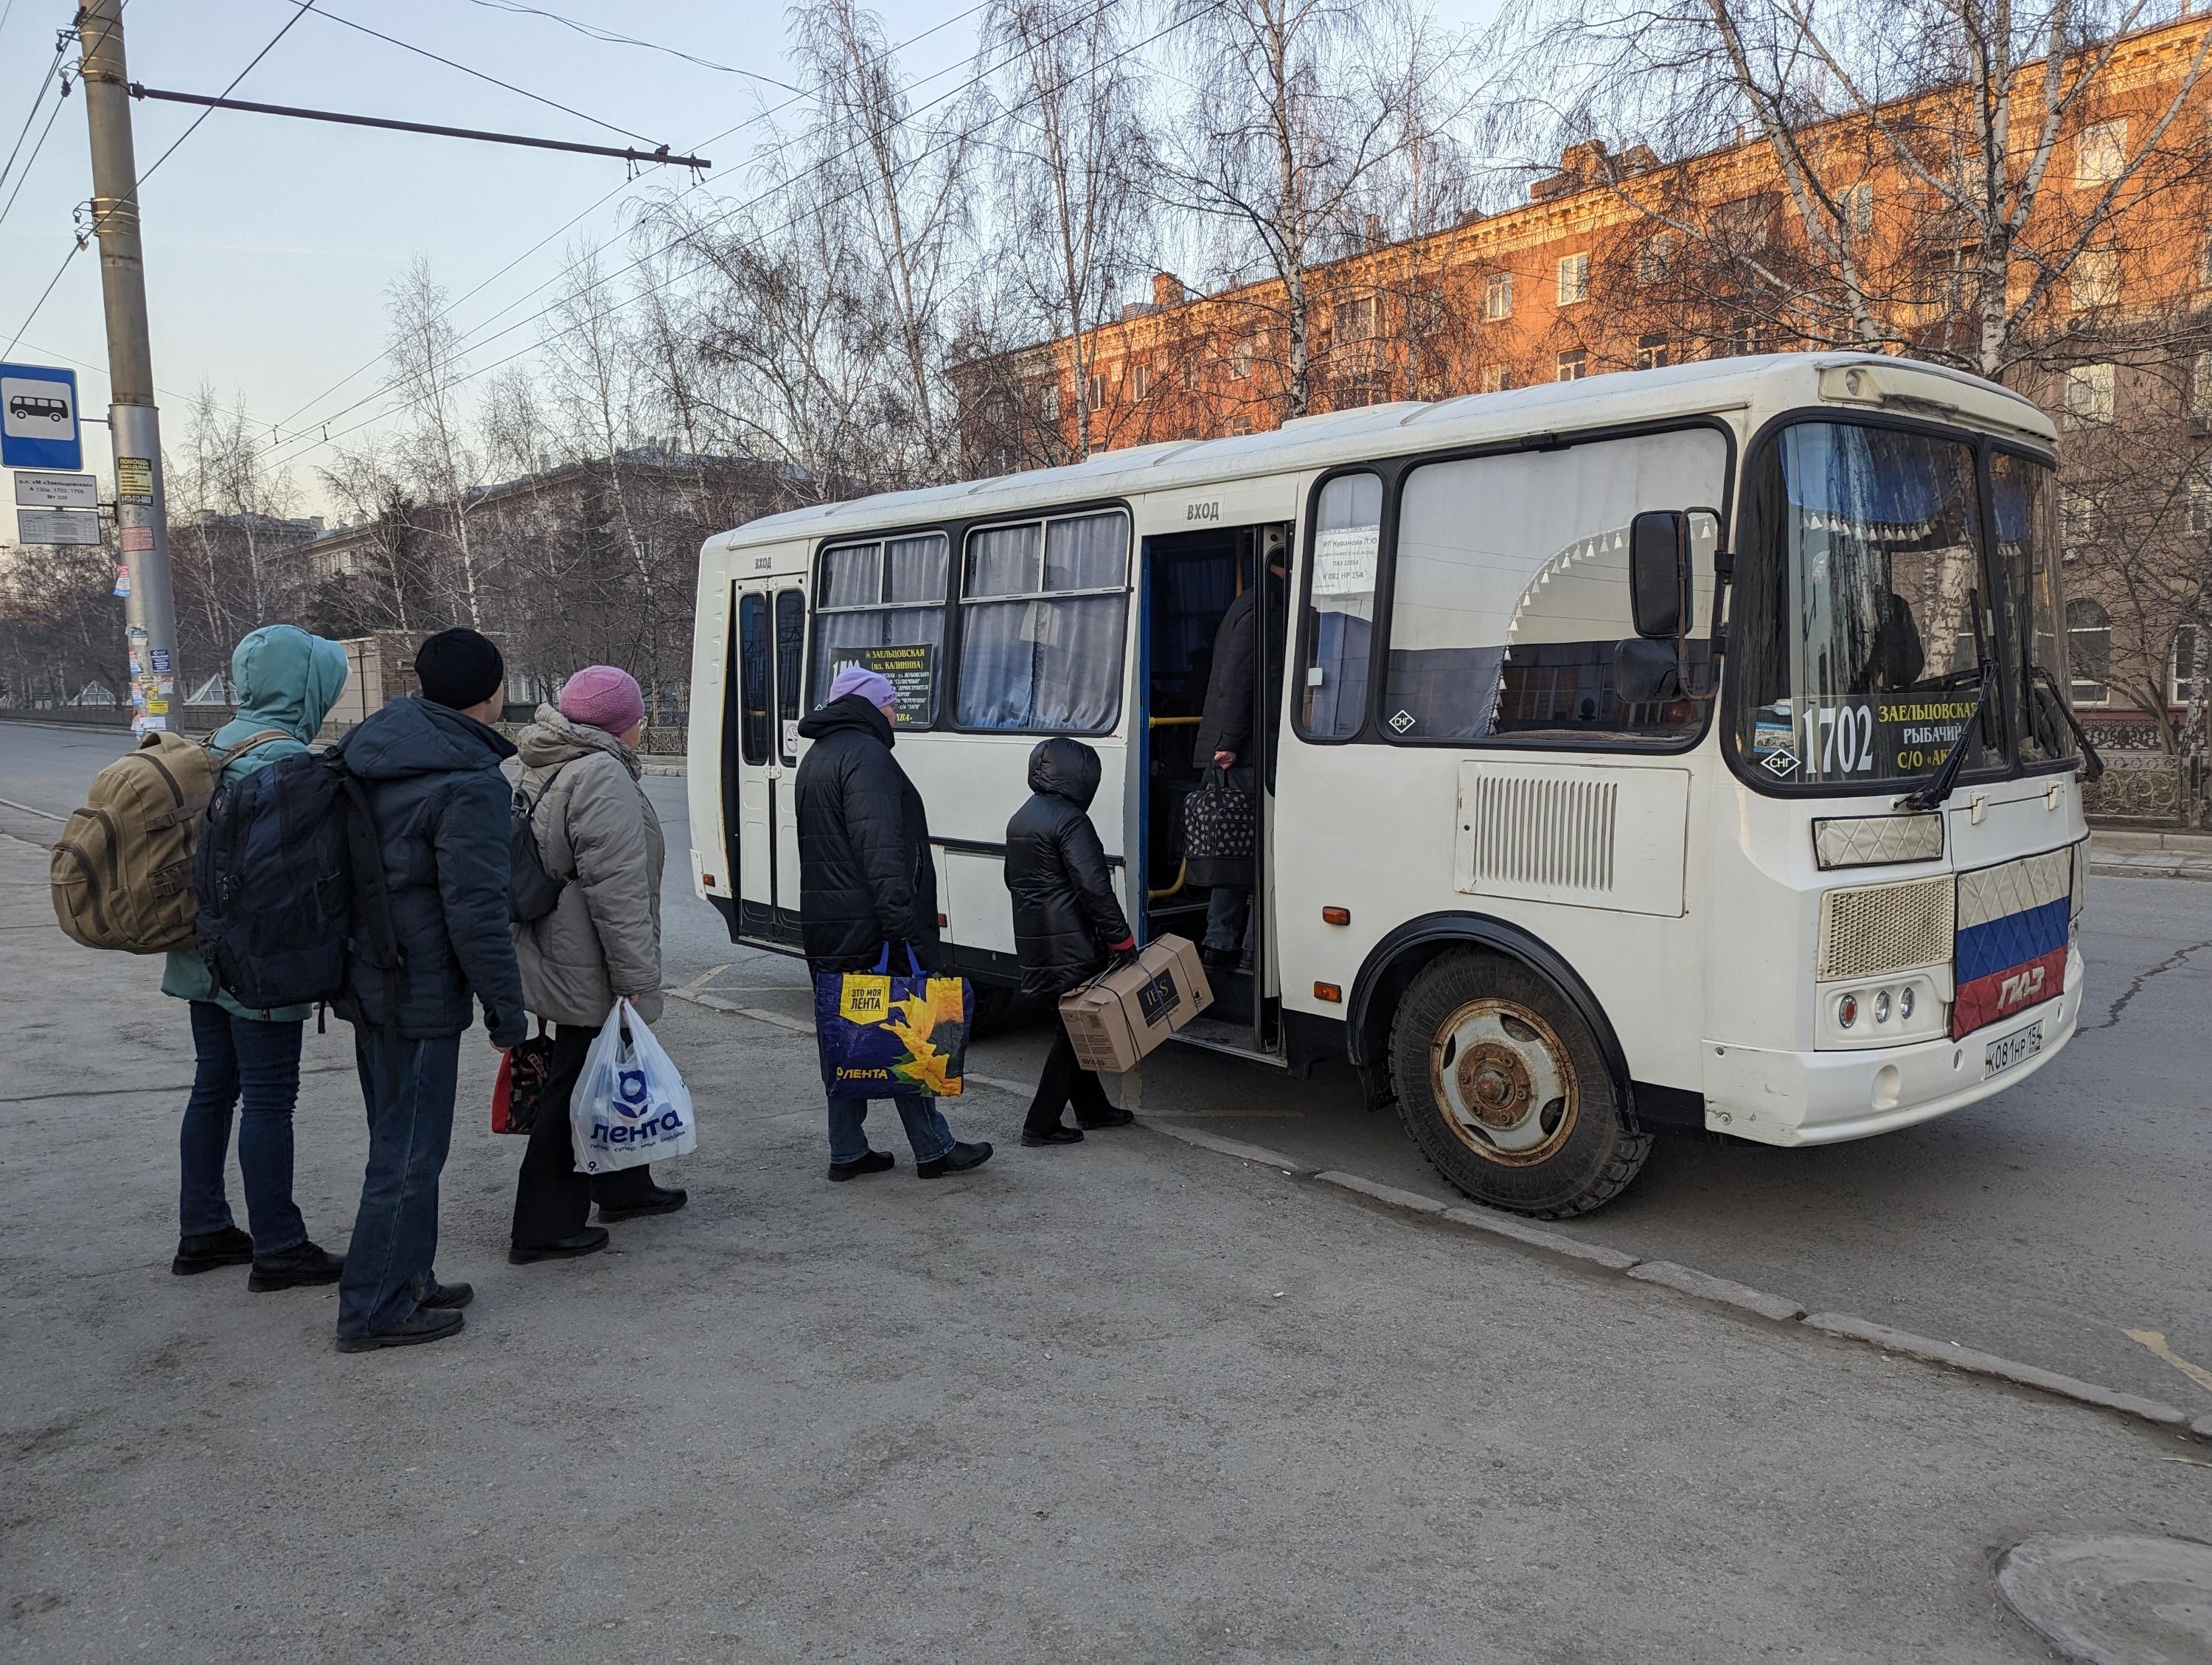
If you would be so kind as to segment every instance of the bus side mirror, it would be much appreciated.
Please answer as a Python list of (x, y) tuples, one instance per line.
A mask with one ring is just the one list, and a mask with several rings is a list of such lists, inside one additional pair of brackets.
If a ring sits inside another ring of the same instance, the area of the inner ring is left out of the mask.
[(1674, 643), (1633, 637), (1620, 641), (1615, 649), (1613, 670), (1613, 690), (1619, 700), (1626, 706), (1668, 702), (1683, 697), (1681, 674)]
[(1647, 641), (1672, 642), (1682, 635), (1687, 612), (1691, 560), (1690, 518), (1686, 511), (1650, 510), (1636, 513), (1630, 527), (1630, 580), (1633, 625), (1638, 635)]

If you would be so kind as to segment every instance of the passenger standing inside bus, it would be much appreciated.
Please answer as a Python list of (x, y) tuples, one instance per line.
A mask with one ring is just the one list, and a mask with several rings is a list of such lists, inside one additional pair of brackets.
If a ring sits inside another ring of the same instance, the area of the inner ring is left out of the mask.
[[(1097, 751), (1073, 738), (1054, 738), (1040, 742), (1030, 753), (1027, 778), (1033, 794), (1007, 824), (1004, 878), (1012, 897), (1012, 921), (1024, 993), (1054, 1000), (1097, 974), (1113, 956), (1134, 951), (1134, 937), (1115, 896), (1102, 843), (1087, 812), (1099, 787), (1103, 765)], [(1064, 1026), (1058, 1024), (1020, 1139), (1026, 1146), (1080, 1143), (1085, 1130), (1128, 1124), (1133, 1115), (1108, 1101), (1096, 1073), (1079, 1066)], [(1061, 1123), (1061, 1109), (1073, 1103), (1079, 1127)]]
[[(798, 732), (812, 743), (799, 764), (795, 787), (802, 945), (811, 969), (817, 975), (872, 969), (889, 949), (900, 963), (908, 947), (926, 969), (936, 968), (939, 942), (936, 890), (925, 809), (920, 795), (892, 755), (893, 684), (881, 674), (854, 666), (838, 672), (824, 704), (800, 721)], [(895, 1101), (921, 1177), (933, 1178), (981, 1165), (994, 1152), (990, 1143), (957, 1141), (931, 1098), (900, 1096)], [(869, 1148), (864, 1126), (868, 1100), (829, 1097), (830, 1180), (842, 1182), (894, 1167), (893, 1155)]]
[[(1265, 591), (1270, 712), (1279, 708), (1287, 612), (1286, 570), (1283, 551), (1278, 547), (1268, 551), (1265, 583), (1249, 587), (1231, 602), (1213, 639), (1211, 673), (1201, 719), (1194, 746), (1194, 762), (1202, 769), (1209, 763), (1225, 771), (1231, 787), (1249, 794), (1257, 791), (1259, 738), (1255, 732), (1255, 682), (1259, 648), (1260, 595)], [(1211, 970), (1249, 969), (1252, 880), (1212, 886), (1203, 950), (1203, 961)]]

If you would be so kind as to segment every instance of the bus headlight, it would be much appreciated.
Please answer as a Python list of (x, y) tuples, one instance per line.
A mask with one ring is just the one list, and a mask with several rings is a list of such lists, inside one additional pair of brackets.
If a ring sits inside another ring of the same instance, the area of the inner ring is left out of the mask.
[(1890, 1018), (1892, 1001), (1891, 993), (1886, 988), (1876, 992), (1874, 1002), (1874, 1018), (1877, 1024), (1887, 1024)]
[(1915, 993), (1912, 985), (1907, 984), (1899, 992), (1898, 999), (1898, 1014), (1900, 1021), (1909, 1021), (1911, 1017), (1915, 1005)]
[(1944, 1032), (1948, 1019), (1945, 1002), (1950, 992), (1949, 967), (1937, 966), (1856, 983), (1832, 982), (1818, 986), (1816, 1048), (1837, 1049), (1886, 1047), (1935, 1038)]

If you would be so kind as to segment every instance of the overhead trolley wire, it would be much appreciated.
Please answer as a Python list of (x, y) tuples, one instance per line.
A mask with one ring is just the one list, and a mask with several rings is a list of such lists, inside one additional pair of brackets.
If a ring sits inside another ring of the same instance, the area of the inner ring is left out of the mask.
[(472, 0), (478, 6), (514, 14), (544, 18), (600, 43), (629, 46), (662, 53), (711, 70), (744, 76), (804, 96), (799, 88), (754, 70), (722, 64), (674, 46), (620, 33), (517, 0)]
[[(314, 441), (292, 457), (271, 459), (261, 467), (264, 472), (286, 464), (321, 443), (329, 443), (424, 403), (427, 395), (407, 399), (375, 413), (325, 439)], [(702, 270), (708, 263), (703, 260), (685, 271), (674, 272), (607, 307), (608, 312), (618, 311)], [(448, 389), (487, 374), (536, 350), (541, 343), (533, 341), (487, 364), (466, 372), (445, 385)], [(681, 235), (586, 286), (587, 289), (599, 288), (645, 265), (649, 261), (681, 246), (687, 239)], [(936, 99), (908, 112), (902, 122), (947, 102), (962, 93), (971, 89), (1012, 59), (1012, 56)], [(1151, 35), (1114, 55), (1108, 62), (1117, 62), (1143, 50), (1184, 27), (1197, 14), (1187, 12), (1182, 19), (1170, 22)], [(784, 188), (779, 185), (726, 210), (707, 222), (710, 225), (723, 223), (738, 214), (768, 201)], [(550, 315), (556, 307), (549, 306), (496, 331), (476, 344), (484, 344)], [(322, 420), (325, 426), (381, 396), (380, 392), (372, 393)], [(923, 152), (918, 161), (955, 142), (966, 142), (970, 136), (964, 132), (951, 135), (945, 143)], [(839, 159), (863, 148), (867, 141), (859, 140), (839, 154)], [(795, 214), (776, 228), (782, 231), (798, 223), (801, 216)], [(1036, 94), (1013, 107), (1023, 108), (1042, 94)], [(1102, 0), (1099, 11), (1116, 3), (1120, 0)], [(849, 191), (830, 199), (832, 203), (843, 200)]]
[[(508, 272), (629, 188), (634, 181), (624, 180), (441, 309), (432, 321), (441, 320)], [(287, 415), (271, 428), (279, 430), (290, 426), (305, 412), (382, 362), (386, 355), (380, 352)], [(329, 422), (337, 420), (373, 399), (385, 396), (396, 389), (398, 378), (392, 378), (363, 398), (325, 417), (302, 423), (283, 443), (295, 443), (311, 439), (319, 427), (326, 430)], [(878, 59), (890, 58), (952, 26), (987, 9), (990, 0), (985, 0), (901, 41), (887, 46)], [(708, 137), (691, 148), (697, 150), (781, 113), (811, 94), (793, 88), (793, 95)], [(477, 324), (460, 338), (464, 343), (507, 312), (526, 301), (575, 269), (574, 262), (515, 298)], [(595, 246), (590, 254), (600, 254), (621, 240), (617, 237)], [(536, 11), (536, 8), (499, 5), (500, 9)], [(701, 186), (696, 180), (678, 194), (687, 194)], [(949, 66), (916, 84), (922, 84), (951, 70)], [(772, 151), (789, 148), (789, 141), (783, 145), (769, 147)], [(489, 3), (491, 0), (478, 0), (478, 3)]]

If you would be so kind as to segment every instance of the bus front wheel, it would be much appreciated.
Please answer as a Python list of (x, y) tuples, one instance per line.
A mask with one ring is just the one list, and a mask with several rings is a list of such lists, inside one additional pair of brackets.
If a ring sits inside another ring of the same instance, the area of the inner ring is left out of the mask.
[(1460, 951), (1439, 956), (1414, 977), (1401, 999), (1392, 1029), (1390, 1057), (1395, 1097), (1409, 1134), (1427, 1159), (1454, 1185), (1480, 1203), (1542, 1218), (1566, 1218), (1600, 1207), (1629, 1185), (1646, 1159), (1650, 1136), (1636, 1131), (1588, 1024), (1552, 982), (1516, 960), (1483, 951)]

